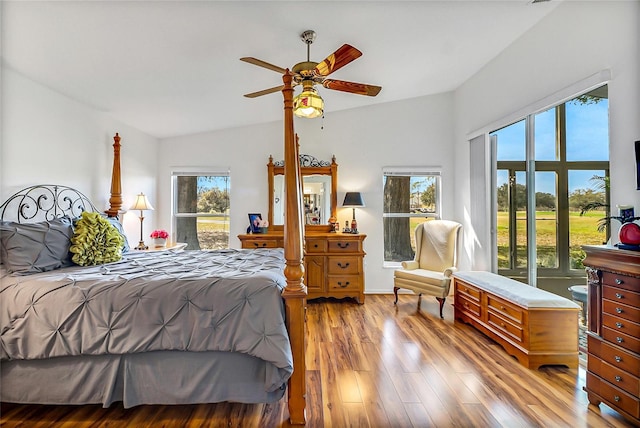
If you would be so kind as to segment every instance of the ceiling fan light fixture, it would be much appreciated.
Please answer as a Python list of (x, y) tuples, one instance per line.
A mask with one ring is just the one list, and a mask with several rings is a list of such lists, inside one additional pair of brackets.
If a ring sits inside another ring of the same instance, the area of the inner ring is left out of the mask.
[(317, 92), (315, 88), (311, 87), (312, 88), (306, 88), (298, 95), (293, 99), (293, 111), (296, 116), (306, 118), (314, 118), (322, 116), (324, 108), (324, 101)]

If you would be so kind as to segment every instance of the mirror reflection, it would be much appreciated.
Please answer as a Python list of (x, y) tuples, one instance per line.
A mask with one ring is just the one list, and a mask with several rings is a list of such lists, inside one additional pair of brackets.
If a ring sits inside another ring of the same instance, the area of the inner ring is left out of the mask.
[[(313, 225), (328, 224), (331, 216), (331, 176), (314, 174), (314, 175), (303, 176), (303, 188), (304, 218), (305, 224)], [(278, 175), (274, 177), (273, 224), (284, 224), (284, 175)]]

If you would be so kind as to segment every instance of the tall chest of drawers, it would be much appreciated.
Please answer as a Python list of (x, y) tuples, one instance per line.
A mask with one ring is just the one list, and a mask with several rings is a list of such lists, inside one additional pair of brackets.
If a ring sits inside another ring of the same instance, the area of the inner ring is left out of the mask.
[[(305, 283), (308, 293), (307, 299), (323, 297), (344, 298), (349, 297), (354, 298), (360, 304), (364, 304), (364, 258), (365, 254), (363, 246), (366, 235), (362, 234), (336, 233), (305, 233), (304, 253)], [(242, 244), (242, 248), (275, 248), (284, 246), (284, 238), (281, 233), (270, 233), (264, 234), (250, 234), (238, 236)]]
[(640, 252), (623, 250), (607, 246), (584, 246), (587, 256), (583, 262), (587, 269), (588, 287), (587, 379), (585, 388), (590, 403), (596, 405), (604, 403), (635, 423), (640, 425)]

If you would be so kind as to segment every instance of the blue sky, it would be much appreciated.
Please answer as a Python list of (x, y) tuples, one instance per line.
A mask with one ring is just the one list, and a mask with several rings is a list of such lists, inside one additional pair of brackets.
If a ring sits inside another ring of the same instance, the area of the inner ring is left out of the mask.
[[(566, 104), (566, 121), (567, 161), (608, 160), (609, 145), (608, 128), (608, 99), (602, 99), (598, 104), (581, 105), (571, 101)], [(498, 160), (525, 160), (525, 121), (523, 120), (491, 133), (497, 136), (498, 142), (497, 154)], [(555, 160), (555, 128), (556, 124), (554, 108), (546, 111), (535, 115), (535, 132), (536, 160)], [(569, 175), (569, 191), (572, 192), (580, 188), (592, 188), (593, 186), (589, 179), (596, 174), (602, 175), (602, 171), (575, 171)], [(536, 173), (536, 192), (555, 193), (554, 175), (550, 173)], [(506, 174), (498, 174), (498, 187), (506, 182)], [(522, 175), (522, 184), (524, 184), (524, 175)], [(520, 177), (516, 178), (520, 183)]]

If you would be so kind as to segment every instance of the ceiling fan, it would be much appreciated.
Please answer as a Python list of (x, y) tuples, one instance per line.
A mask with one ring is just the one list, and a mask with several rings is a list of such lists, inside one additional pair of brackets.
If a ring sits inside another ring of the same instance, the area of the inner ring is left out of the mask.
[[(359, 50), (346, 43), (319, 63), (310, 60), (310, 46), (315, 39), (316, 33), (312, 30), (306, 30), (300, 36), (301, 40), (307, 45), (307, 60), (294, 65), (291, 70), (293, 76), (294, 86), (303, 85), (303, 92), (296, 97), (300, 103), (312, 103), (317, 100), (322, 104), (322, 99), (318, 96), (314, 86), (319, 84), (328, 89), (370, 96), (376, 96), (382, 88), (378, 86), (326, 78), (332, 73), (348, 64), (362, 55)], [(252, 57), (244, 57), (239, 60), (252, 64), (263, 67), (282, 74), (286, 73), (285, 69)], [(253, 98), (280, 91), (285, 87), (282, 85), (271, 88), (243, 95), (249, 98)], [(313, 116), (305, 115), (307, 117), (315, 117), (322, 113), (322, 106), (320, 106), (320, 113)], [(300, 98), (307, 92), (307, 98)]]

